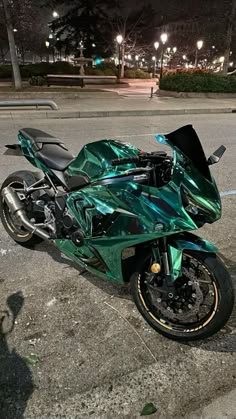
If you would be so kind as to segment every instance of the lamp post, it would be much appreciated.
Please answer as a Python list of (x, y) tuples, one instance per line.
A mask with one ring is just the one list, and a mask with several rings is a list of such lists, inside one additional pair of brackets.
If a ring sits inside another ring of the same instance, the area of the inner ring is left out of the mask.
[(200, 51), (203, 46), (203, 41), (201, 40), (199, 40), (196, 45), (196, 50), (195, 63), (195, 67), (197, 67), (198, 61), (198, 51)]
[(163, 73), (163, 66), (164, 52), (164, 48), (166, 43), (168, 39), (168, 37), (167, 33), (162, 33), (160, 39), (161, 37), (162, 46), (161, 63), (160, 76), (160, 80), (162, 79)]
[(117, 34), (116, 40), (118, 45), (118, 49), (119, 63), (118, 78), (119, 80), (121, 77), (121, 45), (123, 41), (123, 36), (119, 34), (118, 36)]
[(155, 77), (156, 69), (156, 56), (154, 56), (152, 57), (153, 63), (153, 79)]
[(157, 56), (157, 51), (159, 47), (159, 42), (155, 42), (154, 44), (154, 48), (156, 52), (155, 55), (155, 60), (153, 60), (154, 62), (154, 71), (153, 76), (155, 79), (156, 71), (156, 64), (157, 58), (156, 54)]
[[(50, 43), (47, 39), (45, 42), (45, 47), (46, 45), (47, 51), (49, 49), (50, 45)], [(46, 59), (48, 63), (49, 61), (49, 50), (47, 53)]]

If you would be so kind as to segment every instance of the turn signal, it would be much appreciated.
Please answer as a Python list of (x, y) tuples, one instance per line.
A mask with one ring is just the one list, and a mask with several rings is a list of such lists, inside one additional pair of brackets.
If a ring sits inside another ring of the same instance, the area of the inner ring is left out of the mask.
[(154, 263), (151, 267), (151, 272), (154, 273), (159, 273), (161, 271), (161, 267), (160, 264), (156, 263)]

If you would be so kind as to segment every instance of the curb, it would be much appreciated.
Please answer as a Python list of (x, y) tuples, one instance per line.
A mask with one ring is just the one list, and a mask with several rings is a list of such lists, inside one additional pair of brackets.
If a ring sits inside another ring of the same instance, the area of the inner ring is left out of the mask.
[(0, 119), (16, 119), (26, 117), (29, 119), (73, 119), (94, 118), (117, 117), (130, 117), (153, 116), (175, 115), (208, 114), (232, 113), (236, 113), (236, 108), (217, 108), (207, 109), (201, 108), (203, 109), (176, 109), (162, 110), (158, 109), (150, 110), (132, 110), (124, 111), (126, 110), (102, 111), (30, 111), (26, 113), (25, 111), (20, 112), (18, 111), (3, 113), (0, 112)]
[(235, 99), (236, 97), (236, 93), (224, 93), (204, 92), (181, 92), (164, 90), (158, 89), (155, 94), (160, 97), (165, 97), (182, 98), (199, 99), (203, 98), (214, 99)]

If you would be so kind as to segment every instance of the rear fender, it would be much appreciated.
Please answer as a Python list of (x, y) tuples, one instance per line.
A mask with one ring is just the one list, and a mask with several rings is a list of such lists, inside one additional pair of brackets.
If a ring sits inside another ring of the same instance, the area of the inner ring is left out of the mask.
[(18, 156), (22, 156), (22, 152), (21, 147), (19, 144), (8, 144), (10, 145), (5, 145), (5, 146), (7, 149), (4, 154), (5, 155), (11, 155)]
[(169, 259), (171, 267), (171, 277), (174, 282), (180, 275), (182, 267), (182, 256), (184, 250), (192, 250), (202, 252), (215, 253), (219, 251), (213, 244), (208, 241), (197, 236), (191, 233), (181, 233), (176, 235), (175, 235), (168, 238)]

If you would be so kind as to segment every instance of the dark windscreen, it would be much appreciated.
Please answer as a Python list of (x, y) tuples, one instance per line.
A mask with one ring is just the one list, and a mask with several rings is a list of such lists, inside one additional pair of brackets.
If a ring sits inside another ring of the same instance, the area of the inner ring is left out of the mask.
[(203, 176), (209, 180), (211, 179), (209, 168), (207, 162), (206, 157), (201, 144), (196, 132), (191, 125), (187, 125), (169, 134), (165, 135), (168, 140), (186, 156), (192, 161), (194, 165), (199, 171)]

